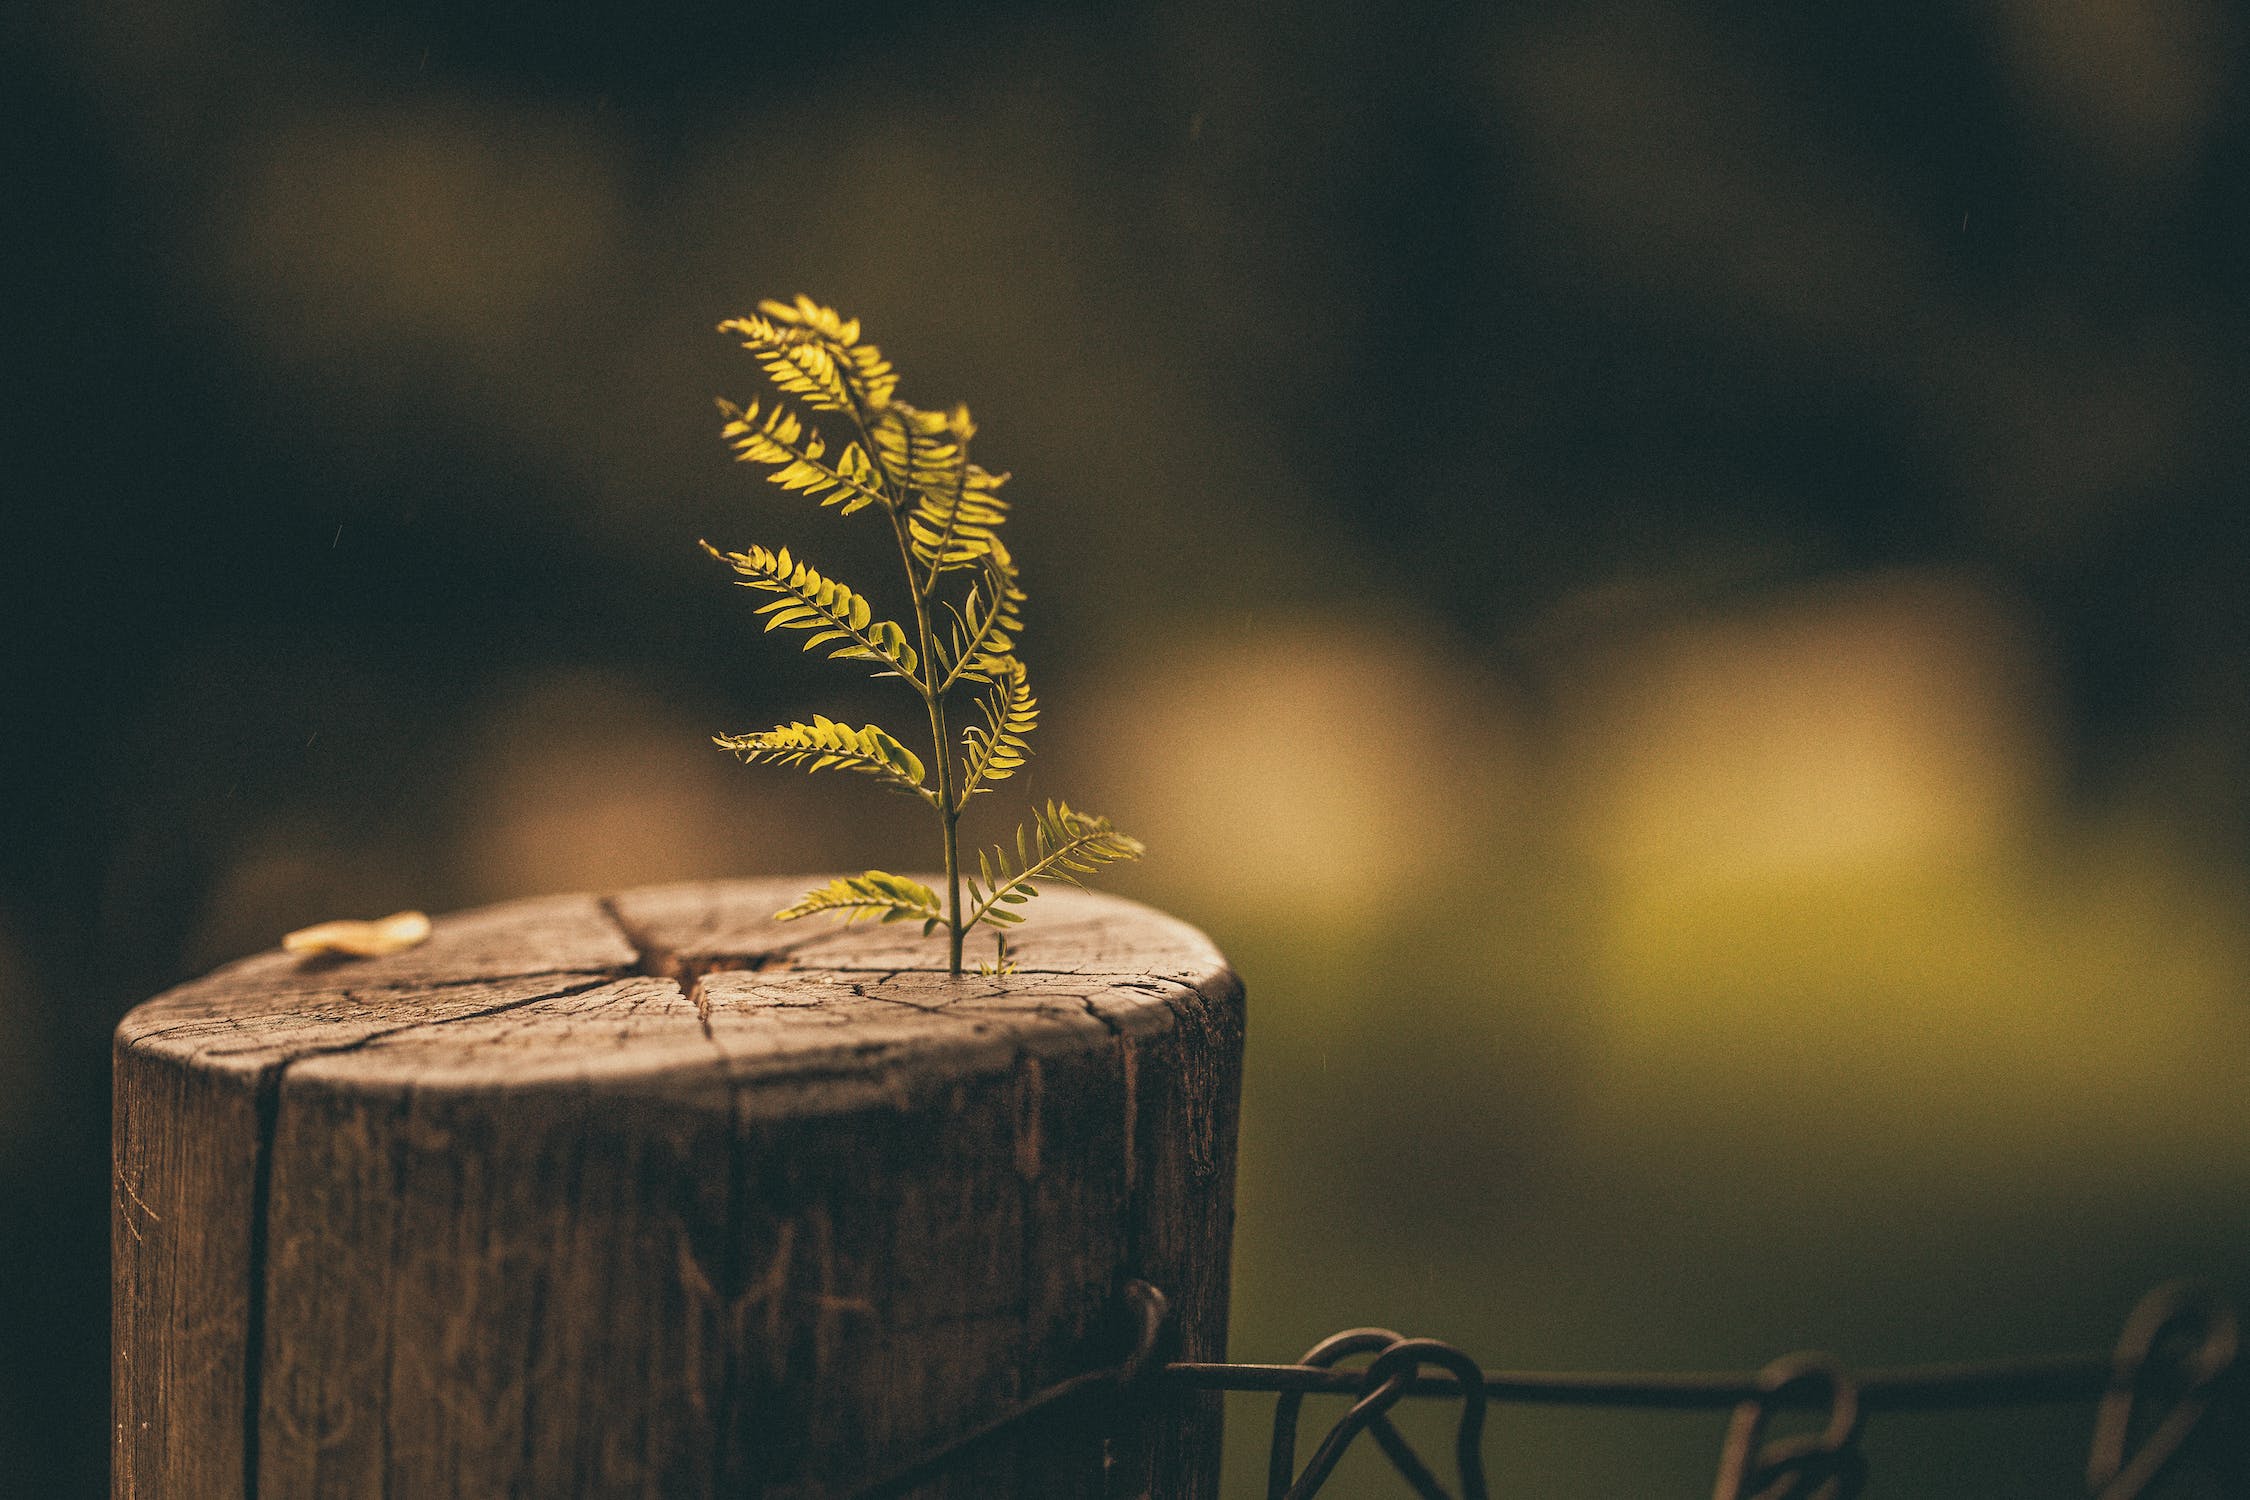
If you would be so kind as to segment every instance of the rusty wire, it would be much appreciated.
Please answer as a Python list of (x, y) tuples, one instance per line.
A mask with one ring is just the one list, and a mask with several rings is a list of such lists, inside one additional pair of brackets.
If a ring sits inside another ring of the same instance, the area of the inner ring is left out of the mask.
[[(1367, 1433), (1420, 1500), (1489, 1500), (1481, 1433), (1488, 1403), (1729, 1412), (1712, 1500), (1855, 1500), (1868, 1478), (1860, 1440), (1870, 1413), (1943, 1411), (2088, 1400), (2098, 1403), (2085, 1475), (2090, 1500), (2138, 1500), (2158, 1481), (2216, 1445), (2212, 1412), (2226, 1400), (2241, 1421), (2245, 1384), (2236, 1311), (2214, 1288), (2184, 1281), (2158, 1286), (2137, 1303), (2112, 1354), (1854, 1371), (1816, 1351), (1786, 1355), (1754, 1373), (1570, 1373), (1486, 1371), (1455, 1345), (1374, 1328), (1346, 1330), (1318, 1343), (1293, 1365), (1161, 1361), (1169, 1305), (1158, 1288), (1132, 1281), (1124, 1298), (1135, 1336), (1125, 1358), (1046, 1388), (856, 1496), (856, 1500), (892, 1500), (951, 1471), (976, 1453), (1093, 1396), (1148, 1388), (1276, 1394), (1265, 1500), (1313, 1500), (1357, 1437)], [(1458, 1488), (1451, 1490), (1390, 1420), (1389, 1409), (1409, 1397), (1460, 1402), (1452, 1460)], [(1302, 1402), (1315, 1393), (1355, 1397), (1300, 1470), (1295, 1457)], [(1825, 1414), (1819, 1431), (1774, 1439), (1763, 1435), (1769, 1417), (1787, 1409)], [(2212, 1494), (2250, 1494), (2250, 1453), (2218, 1456), (2235, 1467)]]

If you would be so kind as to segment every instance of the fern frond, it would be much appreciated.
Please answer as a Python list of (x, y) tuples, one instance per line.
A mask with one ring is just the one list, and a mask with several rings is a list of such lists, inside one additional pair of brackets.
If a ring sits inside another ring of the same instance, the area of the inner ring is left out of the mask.
[(920, 760), (891, 734), (874, 724), (855, 729), (817, 714), (811, 724), (795, 722), (757, 733), (715, 737), (714, 744), (737, 754), (748, 764), (805, 765), (807, 770), (841, 769), (872, 775), (935, 804), (935, 796), (923, 783), (926, 771)]
[(867, 411), (879, 410), (889, 405), (898, 382), (892, 366), (875, 345), (861, 342), (859, 320), (843, 318), (833, 309), (822, 306), (800, 292), (790, 305), (767, 299), (759, 304), (759, 311), (776, 323), (794, 326), (828, 343), (838, 354), (850, 383)]
[(1079, 812), (1059, 801), (1050, 801), (1037, 812), (1030, 837), (1020, 825), (1016, 835), (1013, 863), (1004, 844), (978, 854), (979, 875), (969, 876), (972, 910), (963, 925), (965, 929), (987, 919), (999, 926), (1021, 922), (1022, 913), (1012, 910), (1036, 896), (1035, 880), (1061, 880), (1078, 885), (1078, 876), (1110, 863), (1138, 859), (1146, 850), (1140, 842), (1117, 831), (1107, 818)]
[(896, 402), (869, 431), (875, 455), (894, 495), (912, 497), (907, 513), (907, 531), (916, 561), (927, 571), (926, 593), (938, 574), (974, 566), (990, 552), (996, 528), (1006, 520), (1008, 504), (997, 492), (1008, 476), (993, 474), (968, 460), (968, 443), (976, 429), (965, 405), (946, 415)]
[(971, 725), (964, 732), (963, 776), (957, 805), (965, 807), (971, 796), (1014, 774), (1029, 757), (1028, 736), (1037, 728), (1038, 702), (1029, 687), (1026, 669), (1020, 661), (1009, 658), (997, 664), (987, 694), (977, 705), (986, 722), (982, 727)]
[(887, 923), (904, 920), (922, 920), (925, 934), (944, 920), (937, 893), (914, 880), (871, 869), (862, 875), (840, 877), (805, 894), (790, 906), (775, 914), (778, 920), (791, 920), (824, 912), (842, 915), (845, 926), (865, 919)]
[(922, 409), (896, 401), (877, 415), (868, 428), (875, 456), (895, 491), (900, 494), (931, 488), (952, 489), (966, 464), (966, 442), (974, 430), (964, 406), (950, 414)]
[(863, 418), (888, 406), (898, 383), (894, 369), (875, 346), (860, 342), (858, 320), (848, 319), (800, 294), (793, 303), (761, 301), (758, 316), (730, 319), (718, 325), (720, 332), (737, 335), (779, 389), (816, 409), (847, 412)]
[(1001, 548), (996, 531), (1008, 518), (1009, 502), (998, 492), (1010, 476), (992, 473), (973, 463), (964, 463), (950, 487), (916, 487), (906, 524), (917, 560), (934, 576), (975, 566)]
[(775, 602), (760, 607), (757, 612), (767, 616), (766, 631), (783, 628), (813, 631), (803, 647), (807, 652), (829, 642), (844, 642), (828, 654), (834, 659), (861, 660), (882, 664), (892, 673), (918, 685), (919, 658), (902, 627), (892, 621), (876, 621), (866, 600), (842, 583), (826, 578), (808, 564), (793, 559), (786, 547), (776, 553), (757, 545), (742, 553), (722, 552), (705, 541), (702, 547), (740, 573), (744, 586), (779, 596)]
[(1012, 560), (998, 543), (986, 559), (985, 577), (973, 585), (961, 608), (945, 605), (953, 626), (946, 634), (933, 636), (932, 647), (941, 692), (962, 680), (992, 682), (1004, 674), (1023, 624), (1021, 609), (1026, 597), (1017, 584)]
[(715, 404), (727, 420), (721, 432), (741, 461), (762, 463), (773, 468), (767, 479), (783, 488), (818, 498), (823, 505), (841, 505), (841, 514), (850, 515), (870, 505), (891, 507), (872, 461), (857, 442), (847, 443), (832, 464), (827, 461), (827, 445), (819, 432), (809, 428), (792, 410), (776, 401), (760, 422), (760, 405), (755, 401), (742, 408), (722, 399)]

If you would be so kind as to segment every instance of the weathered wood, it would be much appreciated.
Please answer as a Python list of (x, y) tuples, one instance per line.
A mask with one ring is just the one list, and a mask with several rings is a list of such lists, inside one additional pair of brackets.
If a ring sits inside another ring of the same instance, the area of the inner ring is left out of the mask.
[[(1241, 987), (1207, 939), (1157, 912), (1113, 898), (1059, 890), (1029, 908), (1014, 976), (952, 979), (913, 929), (774, 924), (769, 915), (810, 882), (759, 880), (516, 903), (440, 920), (427, 945), (382, 959), (321, 963), (261, 954), (145, 1004), (119, 1027), (116, 1048), (114, 1491), (118, 1496), (842, 1496), (1036, 1390), (1110, 1356), (1118, 1288), (1140, 1276), (1170, 1294), (1185, 1358), (1223, 1358), (1242, 1013)], [(1208, 1395), (1132, 1413), (1113, 1442), (1082, 1428), (1020, 1442), (924, 1493), (935, 1496), (1211, 1496), (1217, 1481), (1219, 1407)]]

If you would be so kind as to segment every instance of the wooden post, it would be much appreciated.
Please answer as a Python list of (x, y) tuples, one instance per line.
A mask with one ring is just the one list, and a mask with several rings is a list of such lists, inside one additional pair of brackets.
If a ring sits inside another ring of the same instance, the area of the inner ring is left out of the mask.
[[(951, 979), (916, 929), (775, 924), (769, 915), (812, 882), (757, 880), (517, 902), (443, 919), (422, 947), (380, 959), (320, 963), (264, 953), (155, 999), (125, 1018), (115, 1046), (113, 1494), (123, 1497), (846, 1497), (1052, 1382), (1114, 1359), (1119, 1289), (1137, 1276), (1169, 1294), (1185, 1359), (1223, 1359), (1243, 1008), (1242, 986), (1203, 936), (1155, 911), (1115, 898), (1058, 890), (1029, 907), (1012, 977)], [(1210, 1498), (1218, 1482), (1219, 1406), (1205, 1395), (1131, 1408), (1110, 1438), (1083, 1424), (1008, 1442), (923, 1496)]]

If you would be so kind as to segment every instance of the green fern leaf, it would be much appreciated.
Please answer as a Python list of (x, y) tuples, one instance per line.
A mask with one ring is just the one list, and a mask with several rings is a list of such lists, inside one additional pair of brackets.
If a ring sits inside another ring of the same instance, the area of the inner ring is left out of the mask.
[(832, 642), (843, 642), (828, 654), (832, 659), (873, 661), (890, 669), (877, 675), (898, 675), (919, 687), (919, 658), (902, 627), (891, 621), (876, 621), (866, 600), (841, 582), (826, 578), (808, 564), (793, 559), (786, 547), (777, 553), (756, 545), (742, 553), (721, 552), (706, 541), (701, 544), (707, 553), (723, 561), (741, 575), (744, 586), (780, 596), (775, 602), (760, 607), (757, 613), (767, 615), (766, 631), (782, 628), (812, 631), (803, 648), (808, 651)]
[(1029, 687), (1026, 670), (1021, 662), (1009, 657), (996, 665), (987, 695), (977, 705), (986, 722), (984, 726), (969, 726), (964, 733), (963, 779), (958, 803), (964, 807), (971, 796), (1014, 774), (1029, 757), (1028, 736), (1037, 728), (1038, 702)]
[(967, 464), (966, 444), (974, 429), (965, 406), (949, 414), (921, 409), (902, 402), (894, 402), (879, 414), (868, 429), (877, 460), (897, 493), (904, 494), (921, 489), (951, 490), (960, 482)]
[(795, 722), (757, 733), (715, 737), (714, 742), (751, 764), (804, 765), (808, 770), (841, 769), (872, 775), (934, 803), (934, 795), (923, 784), (926, 771), (921, 761), (897, 739), (878, 726), (868, 725), (855, 729), (817, 714), (811, 724)]
[(892, 367), (875, 346), (859, 342), (860, 325), (801, 295), (792, 303), (760, 302), (758, 316), (730, 319), (718, 325), (720, 332), (738, 335), (779, 389), (818, 410), (847, 412), (863, 418), (888, 406), (898, 381)]
[(1008, 502), (998, 494), (1008, 475), (991, 473), (968, 460), (968, 443), (976, 428), (965, 405), (949, 413), (926, 411), (896, 402), (870, 430), (875, 456), (895, 495), (912, 497), (906, 525), (915, 558), (927, 572), (925, 591), (938, 574), (974, 567), (991, 551), (996, 530), (1007, 518)]
[(1004, 548), (995, 544), (995, 551), (986, 558), (985, 578), (973, 585), (962, 607), (944, 606), (953, 621), (949, 633), (933, 636), (932, 647), (941, 692), (959, 681), (993, 682), (1006, 673), (1017, 634), (1024, 628), (1020, 610), (1026, 596), (1017, 584), (1014, 567)]
[(974, 463), (967, 463), (951, 488), (916, 488), (906, 524), (917, 560), (934, 575), (975, 567), (1000, 547), (997, 530), (1007, 519), (1010, 503), (998, 492), (1010, 476), (990, 473)]
[(922, 920), (925, 935), (944, 918), (937, 893), (917, 881), (872, 869), (861, 875), (840, 877), (805, 894), (796, 903), (776, 913), (777, 920), (792, 920), (824, 912), (841, 915), (845, 926), (865, 919), (888, 923), (904, 920)]
[(846, 516), (871, 505), (890, 507), (872, 461), (858, 443), (848, 443), (830, 465), (824, 438), (784, 405), (775, 403), (760, 423), (758, 402), (742, 408), (722, 399), (715, 404), (728, 419), (721, 432), (741, 461), (762, 463), (774, 469), (766, 478), (785, 489), (818, 498), (823, 505), (839, 505)]
[(968, 877), (972, 908), (963, 928), (988, 920), (997, 926), (1019, 923), (1023, 915), (1015, 909), (1036, 896), (1035, 880), (1061, 880), (1078, 885), (1078, 877), (1106, 864), (1137, 859), (1145, 853), (1145, 845), (1117, 831), (1107, 818), (1078, 812), (1060, 801), (1050, 801), (1036, 815), (1029, 837), (1022, 826), (1017, 829), (1013, 862), (1005, 844), (978, 853), (979, 874)]

